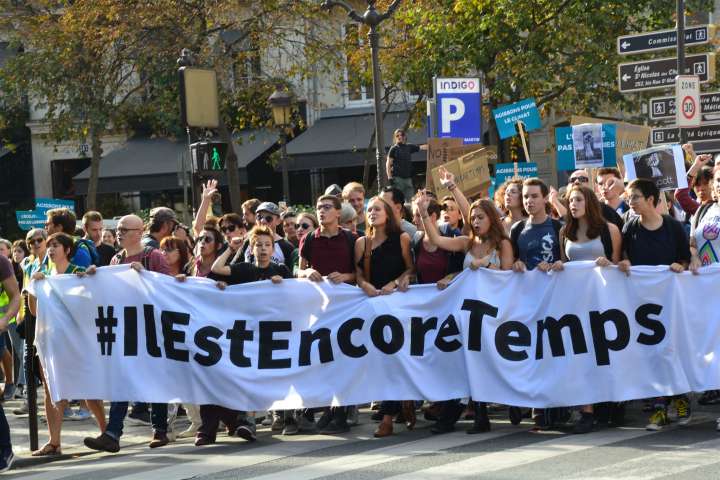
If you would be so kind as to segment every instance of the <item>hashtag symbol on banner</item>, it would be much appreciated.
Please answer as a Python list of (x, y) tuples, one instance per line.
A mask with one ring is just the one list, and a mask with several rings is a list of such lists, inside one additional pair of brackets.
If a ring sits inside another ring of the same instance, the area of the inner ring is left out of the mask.
[(113, 315), (114, 311), (114, 307), (112, 306), (107, 307), (107, 317), (101, 305), (98, 309), (98, 316), (95, 320), (96, 327), (98, 328), (97, 339), (100, 344), (101, 351), (101, 355), (105, 355), (110, 356), (112, 353), (112, 346), (116, 339), (116, 335), (113, 330), (118, 325), (118, 319)]

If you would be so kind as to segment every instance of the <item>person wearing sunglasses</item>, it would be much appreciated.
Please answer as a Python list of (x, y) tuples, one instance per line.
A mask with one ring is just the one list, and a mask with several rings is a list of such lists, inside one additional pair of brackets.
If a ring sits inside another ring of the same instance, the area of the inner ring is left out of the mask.
[(197, 240), (196, 250), (196, 254), (192, 270), (192, 275), (199, 277), (206, 277), (211, 273), (211, 269), (223, 246), (223, 242), (222, 235), (217, 228), (210, 224), (206, 224), (201, 231), (200, 235)]
[(287, 210), (281, 214), (282, 228), (286, 240), (291, 243), (294, 247), (298, 247), (300, 241), (296, 230), (297, 218), (297, 213), (292, 210)]
[[(274, 235), (274, 248), (271, 259), (275, 264), (284, 264), (292, 273), (293, 267), (293, 252), (295, 248), (292, 244), (276, 233), (281, 221), (280, 217), (281, 213), (279, 208), (275, 203), (269, 202), (263, 202), (257, 208), (255, 217), (256, 225), (267, 227)], [(254, 259), (252, 250), (249, 246), (249, 242), (245, 242), (243, 249), (244, 262), (253, 263)]]

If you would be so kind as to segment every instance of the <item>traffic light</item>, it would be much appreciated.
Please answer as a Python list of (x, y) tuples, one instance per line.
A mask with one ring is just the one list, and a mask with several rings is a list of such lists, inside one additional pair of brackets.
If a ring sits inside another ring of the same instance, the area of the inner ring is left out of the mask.
[(223, 142), (213, 141), (202, 141), (190, 144), (193, 165), (193, 169), (197, 172), (203, 173), (216, 172), (221, 171), (225, 169), (225, 157), (227, 152), (228, 144)]

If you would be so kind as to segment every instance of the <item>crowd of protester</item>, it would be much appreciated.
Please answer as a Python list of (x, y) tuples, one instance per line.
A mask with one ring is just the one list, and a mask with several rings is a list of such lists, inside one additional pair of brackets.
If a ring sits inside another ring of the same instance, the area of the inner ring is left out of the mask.
[[(406, 177), (366, 200), (362, 184), (333, 185), (316, 201), (314, 213), (280, 209), (275, 203), (252, 198), (241, 205), (243, 211), (214, 216), (212, 202), (217, 196), (217, 181), (205, 183), (193, 226), (182, 226), (172, 208), (154, 207), (147, 222), (134, 215), (122, 216), (115, 230), (103, 230), (101, 214), (87, 211), (78, 230), (74, 213), (67, 209), (48, 210), (45, 228), (30, 229), (23, 241), (0, 240), (0, 327), (7, 331), (0, 338), (2, 372), (5, 378), (4, 399), (23, 398), (28, 389), (43, 384), (49, 441), (34, 456), (60, 455), (62, 421), (95, 418), (100, 435), (84, 439), (87, 448), (117, 453), (125, 420), (152, 426), (151, 448), (162, 447), (176, 437), (195, 437), (196, 446), (214, 443), (221, 424), (228, 434), (250, 441), (256, 440), (256, 424), (285, 435), (304, 433), (341, 434), (357, 423), (357, 405), (293, 411), (243, 412), (216, 405), (178, 405), (111, 402), (108, 417), (100, 399), (76, 399), (77, 411), (66, 401), (51, 403), (41, 364), (36, 379), (24, 378), (24, 344), (26, 319), (35, 314), (36, 302), (27, 292), (28, 282), (59, 274), (92, 275), (98, 267), (121, 264), (174, 276), (180, 282), (189, 276), (210, 277), (220, 287), (270, 279), (274, 284), (293, 277), (355, 285), (368, 296), (403, 294), (412, 283), (433, 284), (444, 290), (463, 269), (560, 271), (566, 262), (591, 260), (599, 267), (614, 265), (629, 275), (632, 265), (665, 265), (674, 272), (697, 272), (699, 267), (719, 261), (716, 253), (720, 247), (720, 166), (710, 167), (712, 156), (694, 154), (686, 144), (688, 187), (666, 196), (650, 179), (636, 179), (625, 185), (617, 168), (572, 171), (569, 183), (558, 191), (536, 178), (511, 178), (498, 188), (493, 198), (466, 198), (451, 173), (441, 169), (440, 182), (452, 195), (438, 199), (430, 190), (418, 190), (408, 199)], [(575, 433), (588, 433), (599, 425), (619, 426), (624, 423), (625, 403), (607, 403), (574, 407), (529, 410), (519, 406), (508, 406), (508, 416), (514, 425), (530, 414), (539, 429), (574, 420)], [(424, 417), (435, 422), (430, 431), (437, 434), (453, 431), (460, 417), (474, 418), (468, 434), (491, 430), (487, 404), (480, 399), (455, 399), (423, 405)], [(395, 423), (414, 428), (420, 399), (375, 401), (373, 419), (379, 422), (375, 437), (392, 436)], [(649, 429), (658, 430), (669, 424), (668, 407), (677, 412), (677, 424), (685, 425), (692, 419), (688, 394), (667, 398), (644, 399)], [(5, 463), (13, 461), (5, 414), (0, 415), (0, 445)], [(184, 432), (173, 432), (176, 416), (184, 411), (191, 423)], [(700, 403), (720, 403), (718, 391), (702, 392)], [(27, 404), (13, 413), (27, 414)]]

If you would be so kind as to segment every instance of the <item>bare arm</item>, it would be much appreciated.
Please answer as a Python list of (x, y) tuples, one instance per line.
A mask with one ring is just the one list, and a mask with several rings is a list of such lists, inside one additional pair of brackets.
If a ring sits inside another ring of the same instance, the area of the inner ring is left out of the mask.
[(356, 240), (355, 247), (355, 258), (356, 280), (356, 285), (362, 289), (368, 296), (373, 297), (379, 295), (380, 291), (373, 286), (369, 281), (369, 278), (366, 278), (365, 273), (361, 267), (359, 266), (363, 258), (365, 247), (365, 242), (372, 240), (367, 237), (361, 237)]
[(197, 212), (193, 226), (193, 231), (196, 238), (199, 237), (202, 231), (213, 196), (217, 191), (217, 180), (212, 179), (202, 186), (203, 188), (201, 198), (201, 202)]
[(503, 240), (501, 244), (500, 251), (500, 264), (501, 262), (500, 270), (511, 270), (514, 262), (514, 254), (512, 244), (509, 240)]
[(223, 253), (223, 254), (216, 258), (211, 268), (212, 272), (219, 275), (228, 276), (231, 274), (231, 267), (226, 264), (230, 256), (235, 254), (235, 251), (228, 247)]
[(608, 223), (608, 227), (609, 229), (612, 242), (612, 256), (611, 260), (613, 264), (618, 264), (622, 258), (622, 235), (619, 229), (616, 225), (612, 223)]
[(386, 159), (386, 170), (387, 178), (392, 180), (392, 176), (393, 158), (388, 155)]
[(16, 316), (19, 310), (21, 297), (18, 284), (14, 274), (2, 281), (3, 290), (7, 293), (9, 300), (5, 314), (0, 319), (0, 331), (5, 331), (7, 328), (9, 320)]

